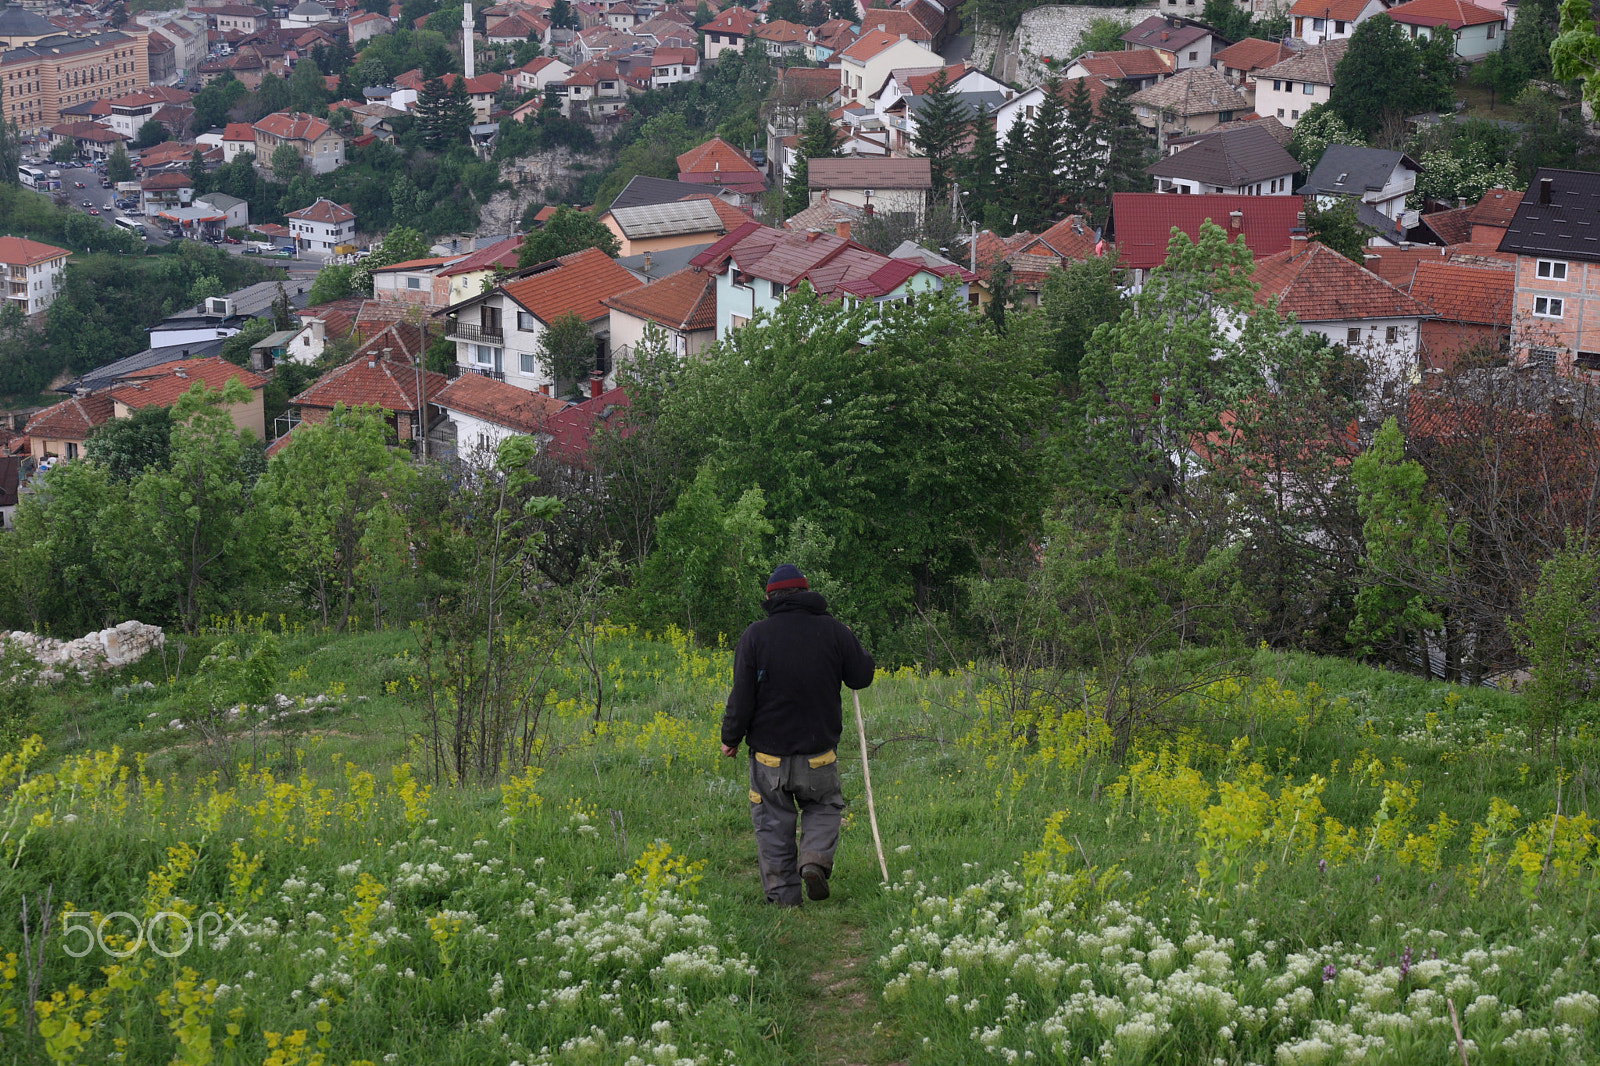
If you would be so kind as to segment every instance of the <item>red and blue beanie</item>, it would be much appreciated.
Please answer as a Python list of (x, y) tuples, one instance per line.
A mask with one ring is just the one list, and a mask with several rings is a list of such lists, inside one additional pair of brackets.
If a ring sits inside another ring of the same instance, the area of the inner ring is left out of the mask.
[(772, 573), (765, 587), (765, 591), (769, 594), (777, 590), (794, 589), (809, 589), (808, 581), (799, 568), (791, 564), (781, 564)]

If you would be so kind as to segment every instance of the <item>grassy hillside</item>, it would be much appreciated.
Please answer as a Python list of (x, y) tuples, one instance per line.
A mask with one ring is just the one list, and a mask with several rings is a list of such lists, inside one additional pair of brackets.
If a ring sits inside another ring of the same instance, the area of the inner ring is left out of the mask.
[[(830, 901), (787, 912), (762, 905), (747, 812), (745, 762), (715, 757), (728, 654), (609, 631), (596, 646), (603, 701), (574, 662), (544, 712), (534, 768), (483, 786), (434, 785), (417, 698), (418, 650), (406, 632), (334, 636), (285, 632), (270, 721), (205, 737), (192, 678), (218, 633), (98, 683), (46, 692), (26, 725), (37, 736), (0, 760), (0, 906), (13, 915), (48, 889), (56, 912), (38, 980), (36, 1033), (23, 1035), (29, 970), (15, 919), (0, 935), (0, 1062), (361, 1063), (1241, 1063), (1454, 1063), (1592, 1061), (1600, 1036), (1590, 904), (1600, 871), (1590, 807), (1600, 752), (1590, 723), (1552, 757), (1529, 754), (1516, 696), (1439, 685), (1336, 661), (1258, 653), (1244, 678), (1212, 684), (1189, 701), (1190, 728), (1141, 738), (1122, 762), (1078, 705), (1007, 711), (1003, 677), (882, 675), (864, 695), (890, 886), (880, 888), (851, 733), (839, 750), (849, 808)], [(227, 635), (246, 650), (261, 638), (247, 628)]]

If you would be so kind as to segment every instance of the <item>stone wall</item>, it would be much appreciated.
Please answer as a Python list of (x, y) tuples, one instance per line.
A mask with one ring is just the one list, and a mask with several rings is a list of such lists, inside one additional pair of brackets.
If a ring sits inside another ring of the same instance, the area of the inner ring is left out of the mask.
[(38, 680), (42, 682), (60, 681), (70, 672), (84, 678), (96, 672), (133, 663), (164, 644), (164, 633), (161, 628), (130, 620), (115, 627), (92, 633), (68, 642), (21, 631), (0, 634), (0, 638), (33, 657), (42, 667)]
[(1105, 18), (1131, 26), (1158, 12), (1154, 5), (1123, 8), (1074, 5), (1051, 5), (1032, 9), (1024, 13), (1013, 39), (1015, 82), (1025, 89), (1049, 77), (1042, 60), (1047, 57), (1059, 61), (1074, 57), (1082, 33), (1093, 20)]

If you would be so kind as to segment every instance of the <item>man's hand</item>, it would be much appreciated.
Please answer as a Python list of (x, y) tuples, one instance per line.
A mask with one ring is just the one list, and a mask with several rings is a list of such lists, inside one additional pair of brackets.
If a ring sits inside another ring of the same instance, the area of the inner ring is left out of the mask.
[(725, 744), (721, 744), (721, 752), (723, 756), (731, 758), (735, 756), (737, 752), (737, 748)]

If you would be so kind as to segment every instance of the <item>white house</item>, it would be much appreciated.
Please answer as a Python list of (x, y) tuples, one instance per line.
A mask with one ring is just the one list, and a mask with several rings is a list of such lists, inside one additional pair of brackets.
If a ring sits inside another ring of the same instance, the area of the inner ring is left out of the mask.
[(1454, 35), (1454, 54), (1460, 59), (1475, 62), (1501, 49), (1507, 30), (1507, 19), (1504, 11), (1475, 5), (1461, 0), (1411, 0), (1390, 9), (1387, 13), (1392, 20), (1404, 27), (1413, 40), (1428, 40), (1440, 25), (1446, 26)]
[(1253, 77), (1255, 88), (1255, 109), (1258, 115), (1275, 117), (1286, 126), (1293, 127), (1307, 110), (1329, 100), (1334, 80), (1334, 72), (1349, 46), (1349, 38), (1336, 38), (1306, 49), (1276, 64), (1256, 71)]
[(944, 66), (944, 60), (939, 55), (903, 37), (880, 30), (873, 30), (864, 34), (838, 55), (841, 83), (841, 99), (847, 104), (864, 103), (881, 88), (895, 70), (908, 68), (937, 69)]
[(694, 80), (700, 70), (699, 55), (693, 47), (661, 46), (652, 51), (650, 65), (651, 88), (660, 88), (677, 82)]
[(1258, 125), (1248, 125), (1211, 134), (1160, 160), (1145, 171), (1155, 179), (1156, 191), (1190, 194), (1290, 195), (1295, 177), (1304, 169), (1267, 130)]
[(1123, 33), (1119, 38), (1130, 49), (1151, 49), (1166, 53), (1171, 57), (1173, 69), (1180, 71), (1203, 67), (1211, 67), (1214, 54), (1227, 46), (1229, 42), (1221, 38), (1208, 26), (1188, 18), (1166, 14), (1151, 16)]
[(1416, 178), (1422, 167), (1407, 155), (1398, 151), (1335, 144), (1327, 147), (1318, 163), (1298, 193), (1317, 197), (1321, 206), (1331, 206), (1337, 196), (1353, 196), (1372, 206), (1381, 214), (1391, 219), (1400, 219), (1406, 212), (1406, 198), (1415, 190)]
[(1382, 0), (1298, 0), (1289, 10), (1291, 21), (1291, 36), (1311, 45), (1320, 44), (1330, 40), (1350, 38), (1357, 26), (1374, 15), (1385, 12), (1388, 5)]
[(748, 9), (733, 4), (701, 28), (704, 39), (705, 60), (712, 63), (725, 50), (742, 51), (746, 40), (753, 32), (760, 18)]
[(543, 92), (550, 84), (563, 82), (572, 69), (569, 65), (551, 56), (540, 56), (512, 72), (514, 88), (520, 93), (535, 91)]
[(46, 310), (56, 295), (64, 277), (70, 251), (23, 238), (0, 235), (0, 268), (5, 274), (5, 294), (7, 306), (14, 307), (25, 315), (32, 315)]
[(349, 205), (341, 205), (320, 196), (311, 206), (286, 213), (290, 231), (299, 250), (331, 254), (338, 245), (352, 243), (355, 233), (355, 215)]
[(544, 435), (550, 418), (565, 407), (563, 401), (480, 374), (467, 373), (461, 375), (429, 400), (443, 410), (454, 425), (457, 457), (470, 464), (491, 463), (500, 443), (512, 435)]

